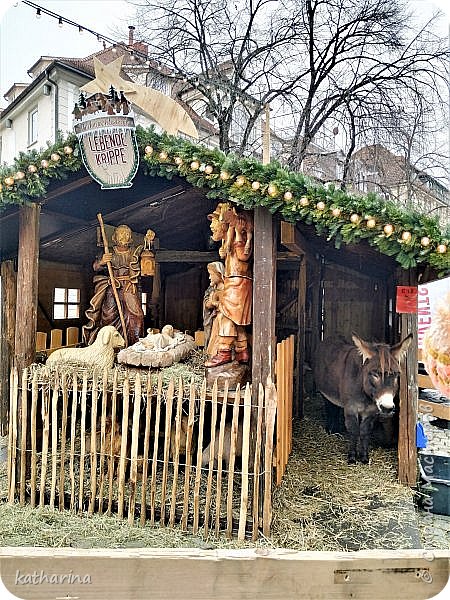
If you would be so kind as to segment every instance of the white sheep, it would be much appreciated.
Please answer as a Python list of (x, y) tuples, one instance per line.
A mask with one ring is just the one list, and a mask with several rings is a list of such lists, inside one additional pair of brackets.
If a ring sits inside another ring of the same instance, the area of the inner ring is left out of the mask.
[(95, 340), (91, 345), (81, 348), (62, 348), (54, 351), (47, 359), (46, 365), (74, 364), (85, 367), (108, 368), (112, 368), (114, 362), (115, 348), (122, 348), (126, 345), (122, 336), (114, 326), (108, 325), (100, 329)]

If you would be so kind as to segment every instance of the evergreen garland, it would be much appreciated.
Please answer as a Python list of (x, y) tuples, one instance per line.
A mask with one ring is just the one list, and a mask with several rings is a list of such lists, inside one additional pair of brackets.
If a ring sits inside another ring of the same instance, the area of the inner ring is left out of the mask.
[[(145, 171), (149, 175), (170, 179), (175, 175), (183, 177), (193, 186), (205, 189), (207, 197), (229, 200), (246, 209), (264, 205), (272, 213), (279, 212), (283, 219), (291, 223), (299, 221), (314, 225), (318, 234), (334, 241), (336, 248), (365, 239), (382, 253), (394, 257), (403, 268), (408, 269), (420, 264), (431, 265), (441, 276), (450, 275), (450, 230), (442, 232), (437, 218), (427, 216), (416, 211), (405, 209), (390, 201), (385, 201), (374, 194), (358, 195), (345, 192), (333, 186), (323, 185), (303, 174), (288, 171), (275, 161), (265, 165), (252, 158), (243, 158), (199, 145), (182, 138), (156, 133), (153, 127), (146, 129), (138, 126), (136, 130), (137, 141)], [(41, 152), (20, 153), (13, 165), (0, 167), (0, 210), (10, 204), (22, 205), (44, 196), (52, 179), (61, 179), (82, 168), (77, 138), (72, 133), (66, 140), (61, 139)]]

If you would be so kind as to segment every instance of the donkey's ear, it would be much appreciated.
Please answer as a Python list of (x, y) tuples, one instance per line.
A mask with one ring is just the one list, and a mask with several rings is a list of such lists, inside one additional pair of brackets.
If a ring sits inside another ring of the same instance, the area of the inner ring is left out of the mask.
[(413, 334), (411, 333), (399, 343), (395, 345), (391, 348), (391, 353), (399, 363), (405, 355), (410, 345), (413, 338)]
[(373, 357), (376, 353), (373, 348), (372, 344), (359, 338), (356, 333), (352, 332), (352, 339), (354, 344), (363, 358), (363, 363)]

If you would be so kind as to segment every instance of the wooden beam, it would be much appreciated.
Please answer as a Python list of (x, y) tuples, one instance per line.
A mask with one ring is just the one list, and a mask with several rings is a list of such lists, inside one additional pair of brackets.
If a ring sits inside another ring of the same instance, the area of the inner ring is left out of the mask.
[(276, 285), (276, 231), (271, 214), (265, 207), (256, 207), (254, 213), (254, 262), (253, 285), (253, 319), (252, 358), (252, 380), (254, 399), (256, 405), (259, 383), (265, 385), (268, 377), (274, 380), (275, 345)]
[(217, 252), (187, 251), (161, 250), (155, 250), (155, 258), (158, 263), (201, 263), (217, 261)]
[(238, 598), (295, 600), (302, 598), (321, 600), (355, 598), (369, 600), (384, 598), (407, 600), (441, 596), (441, 600), (446, 597), (445, 588), (448, 581), (449, 564), (448, 550), (368, 550), (356, 552), (300, 552), (292, 549), (254, 548), (204, 550), (195, 548), (139, 548), (103, 549), (8, 547), (1, 550), (0, 563), (3, 584), (12, 595), (31, 600), (54, 598), (82, 598), (86, 600), (97, 600), (104, 597), (119, 600), (142, 598), (184, 600), (232, 600)]
[(17, 288), (21, 292), (17, 294), (16, 314), (15, 349), (15, 366), (20, 370), (34, 362), (37, 318), (38, 296), (38, 271), (39, 249), (39, 228), (40, 204), (34, 203), (27, 206), (21, 206), (19, 213), (19, 238)]
[(307, 242), (303, 235), (299, 232), (297, 228), (293, 225), (284, 221), (281, 221), (281, 230), (280, 234), (281, 240), (281, 244), (283, 245), (296, 255), (299, 256), (305, 253), (308, 246)]
[(5, 435), (8, 427), (9, 391), (9, 376), (14, 356), (15, 326), (16, 294), (16, 274), (14, 270), (14, 265), (12, 259), (1, 263), (0, 271), (1, 277), (1, 311), (0, 364), (0, 429), (1, 435)]
[[(181, 194), (185, 192), (185, 188), (179, 185), (162, 192), (149, 196), (134, 203), (108, 213), (102, 213), (105, 224), (110, 224), (112, 220), (116, 220), (120, 218), (124, 218), (135, 210), (151, 203), (176, 195)], [(49, 247), (56, 243), (60, 242), (63, 237), (70, 237), (89, 228), (93, 228), (98, 226), (97, 218), (90, 221), (83, 221), (83, 226), (69, 229), (65, 229), (57, 231), (47, 236), (41, 240), (41, 247)], [(74, 223), (77, 224), (77, 219), (74, 219)]]
[(65, 223), (78, 224), (83, 226), (90, 225), (91, 222), (81, 218), (71, 215), (59, 212), (59, 211), (50, 210), (44, 205), (41, 211), (41, 218), (45, 216), (52, 217)]
[[(416, 485), (417, 465), (416, 430), (418, 398), (417, 375), (418, 322), (417, 313), (402, 313), (400, 317), (400, 335), (402, 339), (411, 332), (414, 336), (402, 365), (402, 374), (400, 380), (399, 436), (398, 443), (399, 481), (411, 486)], [(417, 285), (417, 275), (415, 270), (404, 271), (399, 269), (398, 284), (412, 286)]]
[(95, 183), (94, 181), (90, 176), (86, 176), (61, 186), (53, 190), (44, 196), (44, 203), (59, 197), (76, 190), (87, 185)]

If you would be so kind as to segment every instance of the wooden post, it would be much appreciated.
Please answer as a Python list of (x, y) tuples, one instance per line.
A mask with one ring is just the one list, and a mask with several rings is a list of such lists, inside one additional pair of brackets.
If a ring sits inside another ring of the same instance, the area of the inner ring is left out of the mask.
[(276, 276), (276, 231), (273, 225), (271, 213), (265, 207), (256, 207), (254, 213), (254, 255), (253, 290), (253, 318), (252, 365), (253, 405), (257, 407), (259, 383), (265, 384), (269, 376), (273, 381), (274, 373), (275, 348)]
[[(400, 320), (400, 335), (402, 340), (408, 333), (413, 333), (413, 340), (402, 363), (402, 374), (400, 378), (400, 393), (399, 428), (398, 451), (399, 472), (398, 477), (400, 482), (412, 486), (416, 484), (417, 463), (416, 430), (418, 398), (417, 375), (418, 324), (417, 313), (402, 313)], [(417, 285), (417, 273), (413, 270), (406, 271), (402, 270), (399, 274), (398, 281), (399, 285)]]
[(18, 258), (17, 289), (21, 291), (17, 298), (15, 340), (15, 365), (20, 371), (34, 361), (35, 354), (38, 296), (38, 270), (39, 248), (39, 228), (40, 204), (34, 203), (27, 206), (21, 206), (19, 214), (19, 241)]
[(0, 433), (2, 436), (6, 434), (8, 421), (9, 394), (10, 388), (9, 384), (10, 378), (10, 371), (13, 363), (15, 335), (16, 297), (16, 276), (12, 259), (1, 263), (0, 271), (1, 277), (1, 325), (0, 330), (2, 334), (0, 340), (0, 355), (2, 358), (0, 362)]

